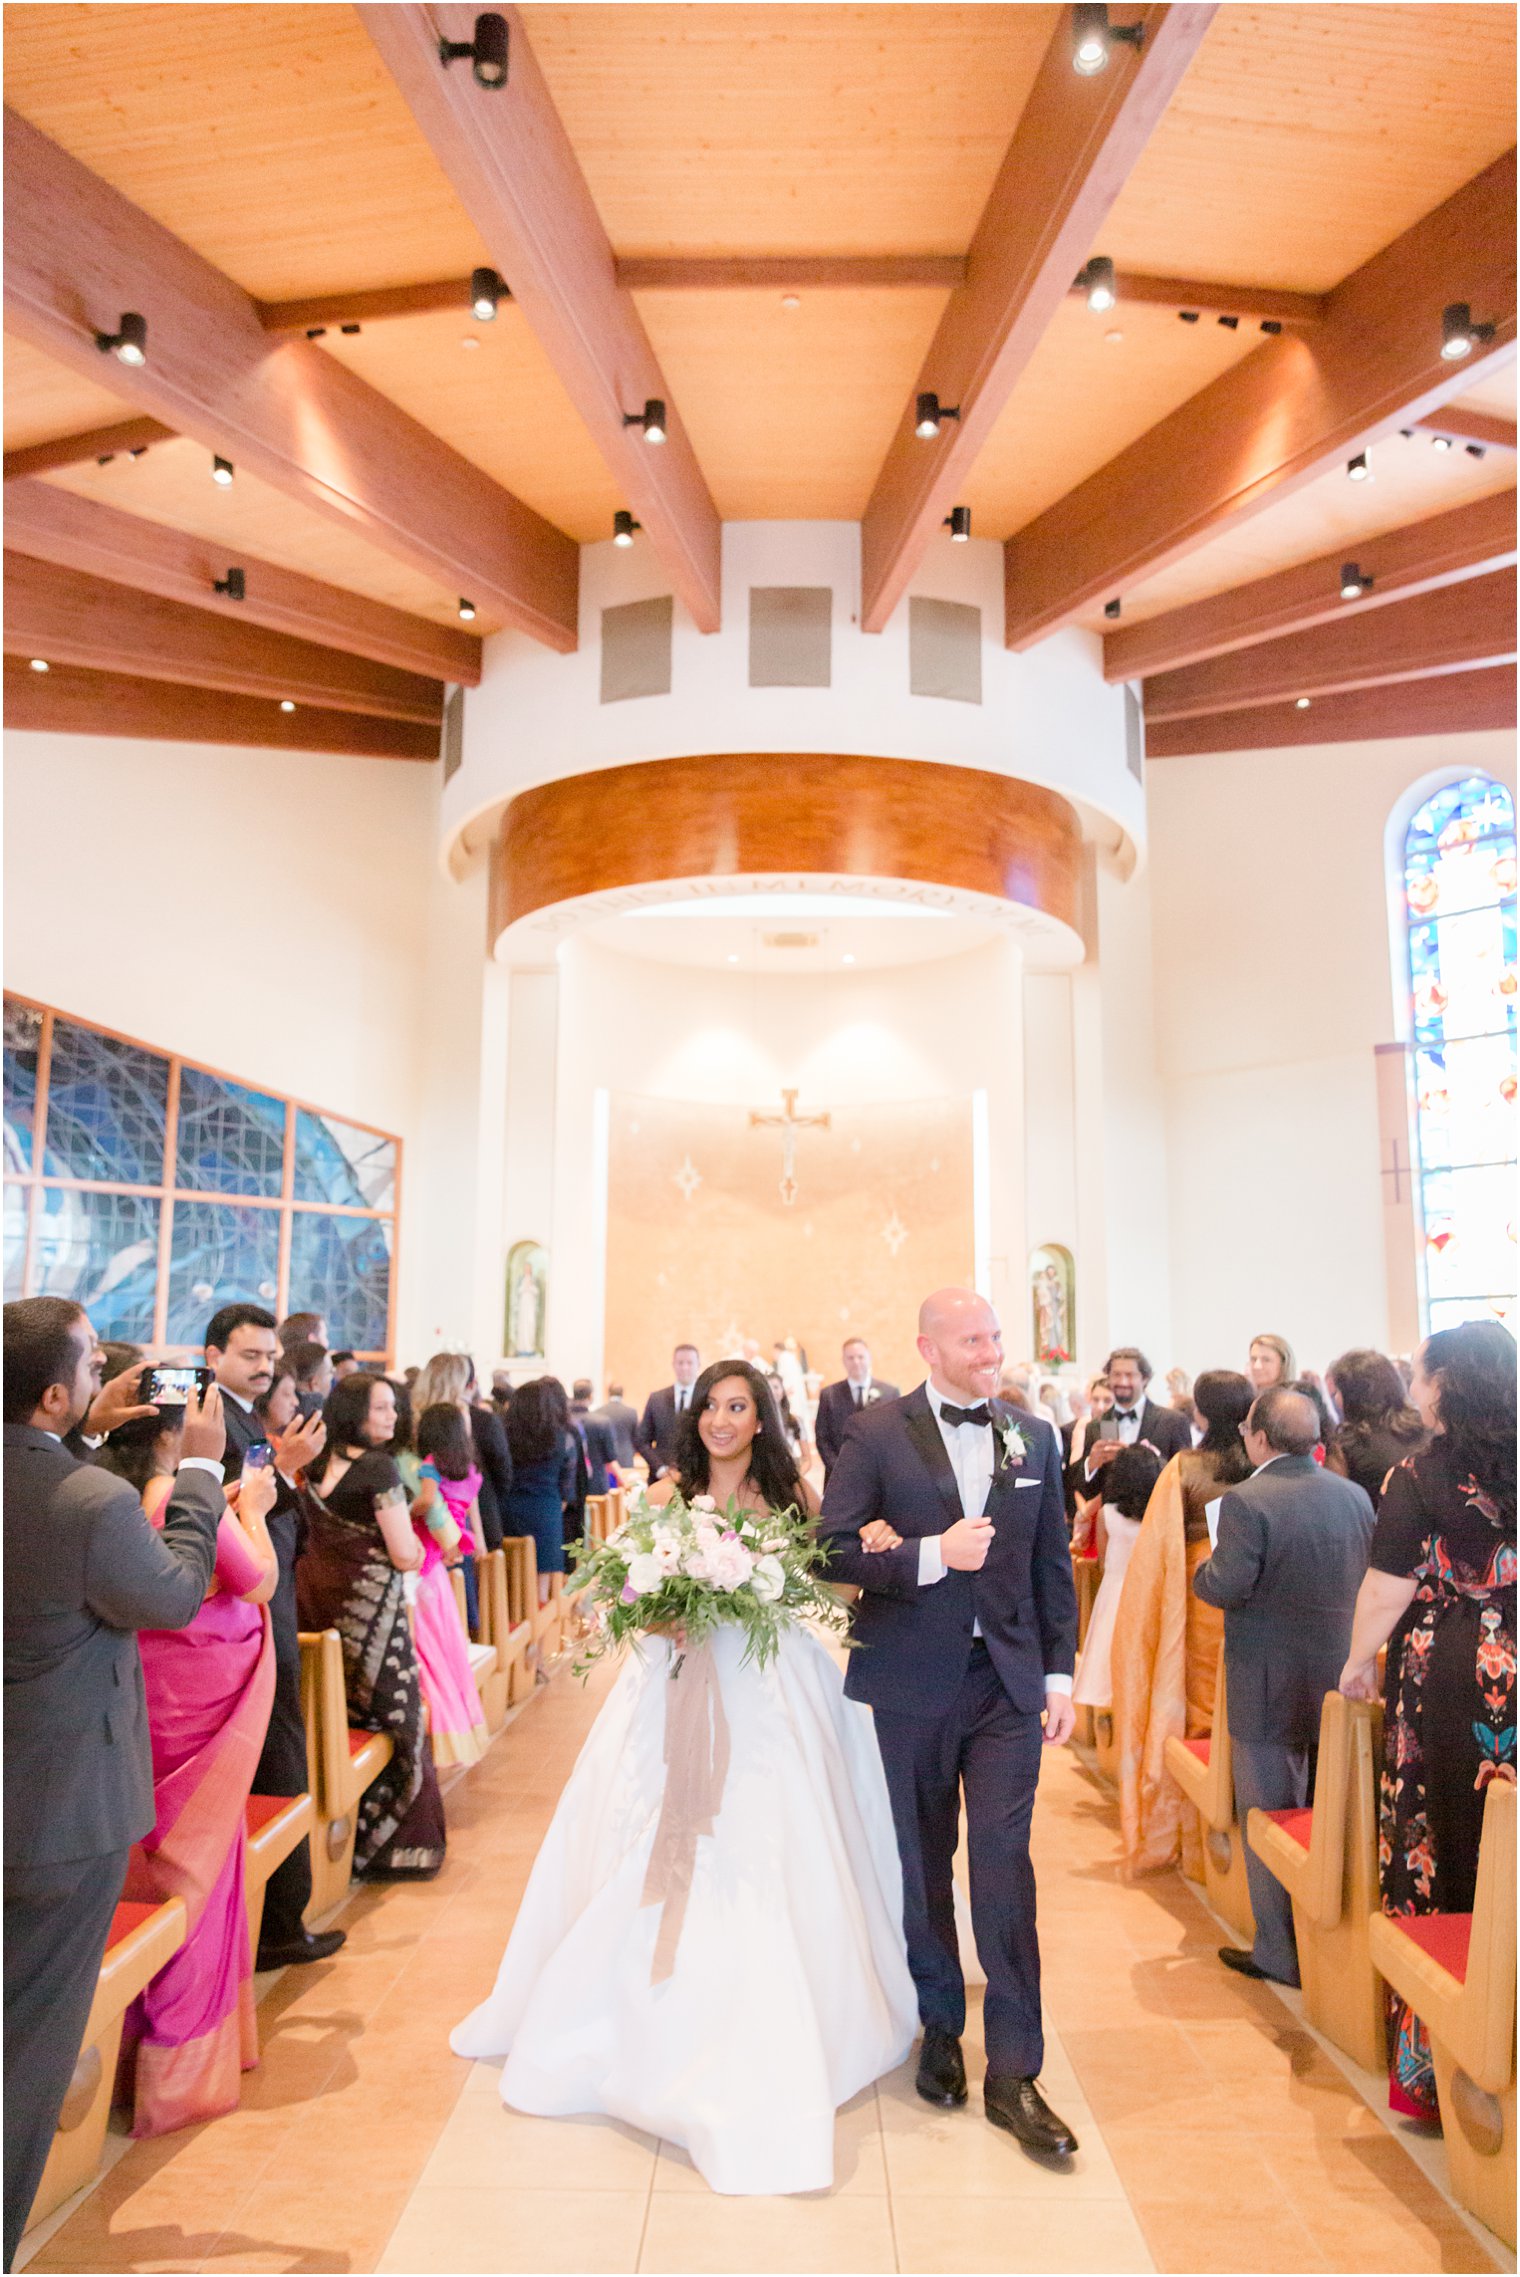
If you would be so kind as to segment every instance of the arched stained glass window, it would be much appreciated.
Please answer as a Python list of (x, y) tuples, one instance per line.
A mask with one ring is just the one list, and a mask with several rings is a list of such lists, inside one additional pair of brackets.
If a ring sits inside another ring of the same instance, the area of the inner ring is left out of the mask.
[(1472, 775), (1441, 787), (1417, 810), (1408, 827), (1404, 850), (1420, 1203), (1423, 1228), (1423, 1292), (1430, 1331), (1473, 1318), (1512, 1318), (1516, 1283), (1516, 841), (1513, 803), (1507, 789), (1484, 775)]

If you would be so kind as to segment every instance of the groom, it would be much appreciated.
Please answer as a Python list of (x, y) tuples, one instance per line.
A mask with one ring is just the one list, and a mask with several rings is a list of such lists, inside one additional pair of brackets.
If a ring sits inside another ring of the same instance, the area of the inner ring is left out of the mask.
[(986, 2116), (1032, 2152), (1066, 2154), (1077, 2148), (1073, 2132), (1046, 2104), (1036, 2083), (1043, 2059), (1035, 1883), (1028, 1842), (1042, 1747), (1071, 1737), (1077, 1606), (1065, 1519), (1059, 1440), (1047, 1424), (994, 1400), (1002, 1365), (1002, 1336), (993, 1308), (971, 1290), (946, 1288), (923, 1302), (917, 1343), (929, 1380), (904, 1398), (869, 1406), (852, 1420), (827, 1484), (820, 1529), (830, 1578), (860, 1585), (845, 1691), (872, 1707), (903, 1866), (905, 1936), (924, 2032), (916, 2086), (927, 2101), (950, 2108), (967, 2100), (961, 2044), (966, 2008), (952, 1896), (952, 1868), (964, 1791), (972, 1914), (978, 1952), (985, 1971)]

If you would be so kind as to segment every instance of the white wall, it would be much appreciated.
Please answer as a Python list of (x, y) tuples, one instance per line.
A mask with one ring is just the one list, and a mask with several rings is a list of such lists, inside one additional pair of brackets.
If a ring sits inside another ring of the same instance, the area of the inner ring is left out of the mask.
[(7, 987), (262, 1085), (398, 1133), (406, 1145), (399, 1264), (399, 1349), (406, 1354), (430, 1337), (434, 1322), (480, 1334), (478, 1176), (481, 1118), (494, 1104), (481, 1072), (487, 1001), (506, 979), (486, 962), (484, 884), (448, 885), (435, 872), (438, 769), (357, 757), (16, 732), (5, 736), (5, 954)]
[(1397, 1036), (1384, 854), (1389, 810), (1427, 776), (1474, 769), (1514, 782), (1515, 736), (1499, 732), (1170, 759), (1148, 767), (1157, 1063), (1165, 1092), (1175, 1355), (1185, 1366), (1242, 1365), (1250, 1335), (1267, 1328), (1289, 1336), (1302, 1364), (1320, 1367), (1349, 1345), (1384, 1342), (1388, 1334), (1373, 1047)]

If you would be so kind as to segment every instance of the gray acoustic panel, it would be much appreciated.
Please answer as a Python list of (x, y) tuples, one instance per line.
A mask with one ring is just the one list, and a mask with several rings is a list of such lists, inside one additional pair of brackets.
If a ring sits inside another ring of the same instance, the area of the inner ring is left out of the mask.
[(443, 713), (441, 748), (443, 767), (443, 779), (446, 784), (462, 765), (465, 690), (462, 686), (453, 689), (446, 701)]
[(669, 694), (671, 690), (673, 599), (668, 595), (604, 609), (602, 615), (601, 674), (600, 699), (603, 704), (634, 698)]
[(1126, 685), (1124, 689), (1124, 705), (1126, 764), (1137, 782), (1143, 782), (1143, 717), (1140, 703), (1133, 689)]
[(807, 587), (751, 587), (749, 681), (750, 686), (830, 687), (832, 589)]
[(913, 694), (980, 704), (982, 700), (981, 610), (975, 606), (938, 599), (914, 596), (909, 602), (910, 690)]

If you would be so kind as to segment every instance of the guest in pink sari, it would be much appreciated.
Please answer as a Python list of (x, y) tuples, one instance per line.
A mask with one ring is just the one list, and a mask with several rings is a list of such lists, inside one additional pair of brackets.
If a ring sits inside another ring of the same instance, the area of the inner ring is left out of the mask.
[[(244, 1893), (245, 1809), (267, 1726), (274, 1685), (273, 1645), (265, 1606), (277, 1582), (276, 1558), (264, 1521), (276, 1495), (273, 1471), (247, 1472), (219, 1529), (214, 1580), (200, 1612), (184, 1631), (144, 1631), (140, 1639), (152, 1748), (157, 1816), (153, 1831), (132, 1851), (123, 1896), (129, 1900), (184, 1899), (190, 1920), (186, 1942), (131, 2005), (125, 2023), (116, 2098), (133, 2103), (133, 2135), (154, 2137), (237, 2108), (241, 2072), (257, 2064), (258, 2049)], [(183, 1410), (168, 1410), (112, 1436), (111, 1463), (138, 1486), (149, 1522), (159, 1524), (178, 1458)]]
[(435, 1763), (439, 1767), (476, 1763), (484, 1752), (488, 1735), (483, 1712), (469, 1662), (466, 1638), (447, 1568), (461, 1557), (472, 1532), (481, 1551), (477, 1497), (481, 1480), (464, 1414), (450, 1401), (425, 1407), (417, 1423), (417, 1452), (421, 1459), (420, 1490), (412, 1505), (413, 1524), (425, 1551), (412, 1608), (414, 1637)]

